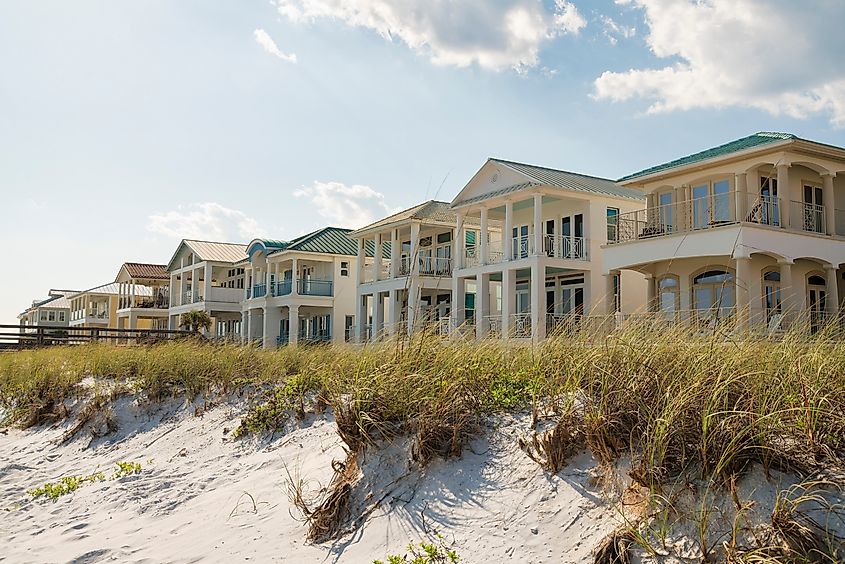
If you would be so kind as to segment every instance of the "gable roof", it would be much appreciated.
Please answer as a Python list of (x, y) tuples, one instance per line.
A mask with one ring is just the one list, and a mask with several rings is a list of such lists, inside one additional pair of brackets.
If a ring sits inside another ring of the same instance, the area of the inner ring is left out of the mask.
[[(94, 287), (89, 289), (78, 292), (74, 295), (69, 297), (75, 297), (82, 294), (90, 294), (113, 295), (119, 295), (119, 283), (113, 282)], [(144, 288), (146, 287), (138, 286), (135, 288)]]
[(238, 243), (220, 242), (216, 242), (197, 240), (183, 239), (180, 243), (166, 267), (169, 272), (175, 269), (174, 262), (179, 254), (183, 247), (187, 247), (193, 253), (202, 261), (233, 263), (239, 262), (247, 258), (247, 245)]
[(520, 173), (539, 185), (546, 185), (579, 192), (593, 193), (605, 196), (636, 200), (643, 200), (642, 192), (621, 186), (612, 180), (578, 173), (494, 158), (490, 159), (490, 161), (506, 166)]
[[(430, 200), (417, 205), (384, 218), (352, 232), (353, 237), (365, 232), (405, 221), (414, 220), (425, 221), (455, 225), (457, 221), (457, 215), (451, 208), (449, 203), (435, 200)], [(466, 223), (470, 223), (477, 222), (476, 218), (466, 218)]]
[(161, 279), (165, 280), (169, 279), (169, 276), (166, 265), (141, 263), (127, 262), (122, 265), (122, 266), (132, 278), (151, 279)]
[(752, 135), (745, 137), (702, 151), (642, 170), (619, 179), (619, 182), (626, 182), (641, 177), (700, 162), (711, 159), (725, 156), (742, 151), (777, 143), (800, 139), (791, 133), (771, 132), (759, 132)]
[(348, 236), (352, 230), (335, 227), (325, 227), (296, 238), (286, 243), (279, 249), (270, 253), (271, 255), (286, 251), (294, 251), (355, 256), (357, 255), (357, 242)]

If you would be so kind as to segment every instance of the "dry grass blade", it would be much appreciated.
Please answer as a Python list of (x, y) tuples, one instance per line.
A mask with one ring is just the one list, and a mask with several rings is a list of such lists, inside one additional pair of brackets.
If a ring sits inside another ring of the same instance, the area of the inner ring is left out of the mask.
[(345, 461), (336, 460), (331, 463), (334, 473), (331, 481), (322, 500), (313, 507), (305, 498), (304, 491), (304, 482), (289, 475), (288, 490), (288, 496), (291, 502), (295, 506), (309, 526), (307, 540), (311, 542), (320, 543), (336, 538), (341, 532), (349, 519), (350, 499), (352, 488), (359, 478), (360, 472), (356, 453), (348, 452)]
[(468, 406), (466, 402), (461, 400), (456, 400), (454, 404), (447, 405), (433, 409), (428, 413), (419, 416), (415, 423), (416, 429), (416, 435), (412, 450), (412, 458), (423, 465), (427, 464), (434, 458), (445, 458), (460, 456), (465, 446), (478, 434), (480, 427), (478, 411)]
[(623, 527), (615, 530), (602, 540), (595, 550), (594, 559), (594, 564), (629, 564), (631, 561), (629, 553), (629, 548), (632, 542), (631, 535), (627, 528)]
[(569, 458), (585, 448), (586, 444), (585, 432), (582, 423), (572, 413), (561, 417), (553, 428), (541, 433), (533, 433), (529, 439), (520, 436), (519, 445), (528, 456), (546, 470), (554, 474), (560, 471), (565, 465)]

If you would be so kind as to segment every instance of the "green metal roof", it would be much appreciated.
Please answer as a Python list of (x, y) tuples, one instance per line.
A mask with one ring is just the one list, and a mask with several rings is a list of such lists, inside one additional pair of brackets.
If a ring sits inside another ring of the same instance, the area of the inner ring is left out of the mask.
[(619, 179), (619, 183), (683, 166), (692, 164), (710, 159), (724, 156), (741, 151), (784, 141), (799, 139), (794, 135), (789, 133), (771, 132), (758, 132), (758, 133), (712, 148), (665, 163), (651, 167)]
[[(457, 216), (455, 212), (451, 210), (449, 203), (435, 200), (427, 201), (379, 220), (355, 231), (354, 235), (395, 224), (400, 222), (412, 220), (418, 220), (422, 222), (439, 223), (445, 223), (451, 225), (455, 225), (457, 221)], [(474, 218), (467, 218), (468, 223), (477, 223), (478, 220)]]
[(494, 158), (490, 160), (504, 165), (526, 176), (529, 180), (541, 185), (550, 186), (574, 191), (591, 193), (614, 197), (636, 200), (643, 200), (642, 192), (621, 186), (612, 180), (588, 175)]

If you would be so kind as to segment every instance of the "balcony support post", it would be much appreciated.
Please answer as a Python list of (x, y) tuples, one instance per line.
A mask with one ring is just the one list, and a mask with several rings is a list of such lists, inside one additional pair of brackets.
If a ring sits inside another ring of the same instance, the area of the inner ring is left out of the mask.
[(506, 267), (502, 272), (502, 297), (501, 326), (502, 338), (506, 339), (510, 338), (512, 318), (514, 311), (514, 307), (516, 283), (516, 271)]
[(534, 239), (534, 250), (533, 254), (538, 256), (542, 254), (543, 250), (543, 244), (542, 199), (543, 195), (538, 193), (533, 195), (533, 217)]
[(292, 274), (291, 295), (296, 296), (300, 294), (300, 287), (299, 289), (300, 281), (298, 260), (295, 256), (292, 259)]
[(513, 251), (513, 204), (512, 200), (507, 200), (505, 203), (505, 212), (504, 231), (502, 236), (503, 256), (505, 261), (509, 261), (513, 259), (512, 253)]
[(356, 338), (357, 342), (362, 343), (366, 342), (366, 333), (367, 317), (368, 313), (367, 308), (367, 295), (358, 293), (356, 308)]
[(735, 259), (736, 264), (735, 279), (736, 317), (737, 327), (738, 331), (744, 332), (749, 329), (750, 321), (750, 287), (752, 275), (751, 268), (751, 260), (749, 256), (736, 256)]
[(203, 300), (207, 302), (211, 300), (213, 269), (211, 263), (207, 262), (205, 264), (204, 281), (203, 296)]
[(604, 275), (605, 279), (605, 311), (607, 315), (614, 315), (617, 311), (615, 289), (616, 291), (615, 277), (620, 275), (620, 271), (616, 270), (612, 270)]
[[(777, 186), (778, 196), (785, 205), (779, 207), (786, 208), (786, 212), (781, 211), (781, 225), (786, 229), (791, 229), (792, 220), (790, 211), (792, 207), (791, 203), (792, 197), (790, 193), (789, 176), (789, 171), (790, 165), (784, 163), (776, 165), (777, 175)], [(797, 225), (796, 228), (801, 229), (801, 225)]]
[(451, 323), (450, 334), (454, 336), (459, 335), (458, 330), (465, 321), (466, 314), (465, 310), (466, 300), (466, 289), (465, 280), (455, 274), (452, 279)]
[[(652, 275), (646, 275), (645, 279), (647, 286), (647, 295), (646, 310), (648, 313), (659, 311), (659, 305), (657, 302), (657, 295), (656, 278)], [(621, 284), (621, 277), (620, 282)]]
[(398, 278), (400, 253), (400, 245), (398, 233), (398, 229), (391, 229), (391, 238), (389, 276), (391, 279)]
[(488, 322), (488, 318), (490, 314), (490, 274), (479, 274), (477, 278), (475, 304), (476, 326), (476, 338), (481, 339), (486, 337), (489, 329)]
[(837, 274), (838, 270), (836, 264), (825, 265), (826, 283), (826, 290), (827, 294), (826, 299), (826, 313), (833, 317), (837, 316), (839, 312), (839, 297), (838, 278)]
[[(544, 303), (545, 293), (545, 267), (542, 261), (535, 259), (531, 267), (531, 303), (530, 307), (531, 313), (532, 340), (536, 343), (545, 338), (546, 334), (546, 320)], [(536, 208), (535, 210), (535, 223), (536, 221)]]
[(389, 325), (387, 328), (388, 335), (393, 336), (396, 334), (399, 328), (400, 316), (399, 298), (397, 289), (391, 289), (388, 293), (388, 308), (387, 312)]
[(263, 348), (269, 350), (275, 349), (278, 344), (278, 340), (280, 329), (281, 313), (281, 309), (277, 307), (264, 307), (263, 326)]
[(488, 208), (485, 206), (481, 208), (480, 217), (480, 234), (478, 243), (480, 252), (480, 264), (484, 265), (489, 263), (489, 249), (488, 251), (489, 244), (488, 221)]
[(735, 175), (735, 219), (738, 223), (744, 221), (747, 215), (747, 209), (749, 199), (748, 192), (747, 173), (739, 173)]
[(457, 213), (456, 228), (453, 237), (453, 255), (452, 259), (454, 262), (452, 270), (454, 271), (464, 267), (465, 245), (466, 238), (464, 234), (464, 230), (465, 214), (461, 212)]
[(290, 345), (295, 346), (298, 344), (299, 330), (299, 305), (289, 305), (289, 323), (288, 336)]
[(835, 211), (834, 188), (834, 179), (837, 173), (828, 173), (822, 175), (823, 185), (823, 196), (825, 208), (825, 232), (829, 235), (835, 235)]
[(383, 234), (380, 232), (375, 235), (375, 239), (373, 269), (373, 281), (379, 281), (382, 277), (381, 273), (383, 260), (382, 261), (383, 253)]

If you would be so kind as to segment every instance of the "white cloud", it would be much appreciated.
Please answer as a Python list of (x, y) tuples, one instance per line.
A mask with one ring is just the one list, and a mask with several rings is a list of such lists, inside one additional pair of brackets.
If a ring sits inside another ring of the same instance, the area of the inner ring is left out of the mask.
[(324, 18), (340, 20), (350, 26), (372, 29), (387, 40), (399, 39), (415, 51), (426, 54), (434, 64), (464, 67), (476, 64), (484, 68), (496, 70), (509, 68), (522, 69), (538, 66), (540, 48), (555, 38), (564, 34), (576, 34), (587, 25), (574, 4), (566, 0), (555, 0), (554, 9), (550, 12), (539, 0), (463, 0), (459, 2), (438, 0), (275, 0), (279, 13), (294, 22), (306, 22)]
[(265, 51), (285, 61), (293, 63), (297, 62), (296, 54), (289, 54), (282, 52), (274, 41), (264, 29), (256, 29), (254, 32), (254, 37), (257, 43), (263, 47)]
[(384, 195), (367, 186), (361, 185), (355, 185), (349, 186), (339, 182), (322, 182), (316, 181), (310, 186), (300, 188), (294, 192), (294, 196), (308, 199), (316, 208), (316, 212), (330, 226), (354, 228), (358, 228), (373, 222), (385, 216), (400, 211), (387, 205)]
[(617, 45), (619, 38), (630, 39), (636, 35), (636, 28), (631, 26), (626, 26), (619, 23), (610, 17), (605, 15), (599, 16), (603, 27), (603, 33), (610, 43), (612, 45)]
[(150, 215), (146, 230), (153, 233), (176, 239), (186, 238), (230, 242), (247, 242), (254, 238), (264, 236), (265, 232), (260, 228), (258, 222), (241, 211), (225, 207), (217, 203), (211, 202), (182, 205), (175, 210)]
[(840, 30), (845, 17), (845, 3), (837, 0), (814, 2), (812, 6), (791, 0), (622, 0), (616, 3), (629, 4), (643, 11), (648, 28), (647, 43), (654, 55), (668, 60), (664, 67), (653, 69), (632, 69), (625, 72), (604, 72), (595, 82), (595, 98), (618, 101), (639, 98), (652, 101), (648, 112), (655, 113), (696, 108), (751, 107), (762, 109), (774, 115), (787, 115), (800, 118), (825, 112), (834, 125), (845, 126), (845, 35)]

